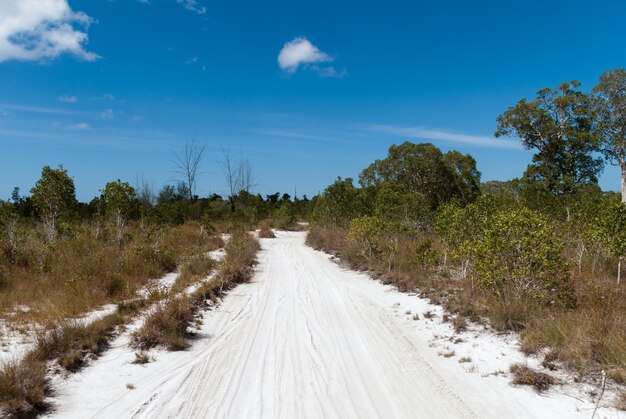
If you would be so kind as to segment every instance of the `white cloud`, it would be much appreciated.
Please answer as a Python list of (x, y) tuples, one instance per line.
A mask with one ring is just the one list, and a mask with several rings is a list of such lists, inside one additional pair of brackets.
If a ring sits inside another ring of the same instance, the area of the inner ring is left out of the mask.
[(197, 0), (176, 0), (177, 2), (178, 3), (183, 5), (185, 9), (192, 11), (199, 14), (205, 14), (206, 12), (206, 7), (199, 5)]
[(100, 115), (101, 119), (113, 119), (114, 117), (114, 113), (112, 109), (105, 109)]
[(132, 121), (137, 122), (141, 120), (141, 117), (139, 116), (133, 116), (131, 119)]
[(91, 128), (91, 126), (87, 123), (79, 123), (77, 124), (69, 125), (68, 124), (67, 129), (74, 130), (87, 130)]
[(510, 139), (497, 139), (493, 137), (463, 134), (442, 130), (432, 129), (421, 127), (413, 127), (389, 125), (360, 125), (360, 127), (368, 131), (378, 132), (401, 137), (435, 141), (443, 141), (455, 143), (463, 143), (471, 145), (496, 148), (519, 149), (523, 149), (522, 145), (517, 141)]
[(304, 37), (299, 37), (289, 42), (285, 43), (278, 56), (278, 63), (280, 68), (291, 74), (297, 71), (299, 67), (317, 63), (328, 62), (333, 61), (333, 58), (323, 52)]
[(76, 96), (66, 95), (62, 95), (59, 97), (59, 101), (61, 102), (68, 103), (75, 103), (77, 102), (77, 98)]
[(0, 62), (10, 60), (36, 61), (55, 58), (64, 53), (68, 53), (88, 61), (96, 60), (100, 56), (84, 49), (88, 37), (86, 32), (93, 19), (81, 12), (74, 12), (70, 7), (67, 0), (1, 0), (0, 5)]
[(193, 64), (197, 63), (198, 60), (198, 56), (195, 56), (185, 62), (185, 64)]

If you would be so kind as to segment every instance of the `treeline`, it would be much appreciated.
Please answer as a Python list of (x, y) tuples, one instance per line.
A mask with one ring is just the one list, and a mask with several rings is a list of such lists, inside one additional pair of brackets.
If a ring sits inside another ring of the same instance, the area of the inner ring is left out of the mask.
[(544, 366), (556, 369), (558, 362), (584, 375), (604, 370), (613, 381), (626, 384), (626, 292), (621, 278), (622, 260), (626, 254), (626, 206), (618, 193), (602, 191), (596, 181), (606, 162), (626, 168), (626, 71), (619, 69), (602, 74), (599, 84), (588, 95), (579, 90), (579, 82), (564, 83), (556, 89), (541, 89), (534, 100), (523, 99), (499, 116), (496, 136), (514, 136), (536, 153), (521, 179), (482, 183), (473, 157), (454, 151), (443, 153), (431, 144), (404, 143), (390, 147), (387, 157), (372, 163), (360, 173), (358, 188), (351, 179), (339, 179), (323, 191), (313, 211), (309, 244), (339, 254), (353, 266), (372, 271), (403, 289), (417, 289), (438, 303), (443, 304), (464, 323), (466, 317), (478, 322), (488, 317), (495, 328), (521, 331), (523, 351), (545, 354)]
[(31, 190), (31, 195), (22, 195), (19, 188), (14, 188), (10, 199), (4, 201), (0, 199), (0, 225), (4, 226), (12, 219), (18, 219), (24, 222), (40, 222), (46, 236), (52, 240), (55, 231), (69, 223), (122, 217), (126, 220), (175, 225), (191, 220), (209, 223), (227, 221), (252, 225), (265, 218), (274, 218), (282, 227), (287, 227), (299, 219), (307, 219), (310, 215), (316, 198), (310, 199), (305, 195), (301, 198), (293, 197), (286, 193), (275, 193), (264, 196), (243, 190), (225, 197), (214, 193), (204, 198), (194, 194), (190, 196), (190, 188), (183, 182), (165, 185), (158, 191), (154, 191), (150, 185), (144, 181), (140, 181), (134, 186), (119, 179), (106, 184), (99, 195), (88, 202), (79, 202), (76, 198), (73, 178), (63, 166), (56, 168), (45, 166), (37, 183)]

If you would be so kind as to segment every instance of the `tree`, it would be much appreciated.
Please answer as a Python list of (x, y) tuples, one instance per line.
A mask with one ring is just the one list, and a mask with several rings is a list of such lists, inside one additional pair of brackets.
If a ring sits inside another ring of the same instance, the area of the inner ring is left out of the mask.
[(465, 204), (473, 202), (480, 194), (480, 183), (481, 173), (477, 170), (475, 158), (468, 154), (464, 155), (455, 150), (451, 150), (443, 155), (443, 161), (454, 174), (454, 194), (461, 202)]
[(377, 160), (361, 172), (359, 181), (362, 186), (379, 185), (389, 181), (405, 186), (410, 193), (421, 193), (427, 200), (431, 208), (435, 208), (441, 203), (454, 198), (464, 201), (470, 201), (479, 193), (480, 173), (476, 170), (475, 161), (468, 155), (464, 156), (457, 152), (453, 152), (446, 157), (438, 148), (429, 143), (414, 144), (408, 141), (400, 145), (392, 145), (389, 149), (387, 157), (381, 160)]
[(610, 163), (619, 167), (621, 171), (621, 201), (626, 204), (626, 69), (620, 68), (603, 73), (598, 84), (594, 89), (596, 104), (597, 127), (601, 140), (602, 150), (606, 158)]
[(122, 182), (118, 179), (117, 181), (107, 183), (102, 193), (106, 215), (113, 221), (115, 230), (115, 240), (120, 248), (123, 244), (124, 234), (125, 230), (126, 220), (132, 204), (136, 199), (135, 189), (126, 182)]
[(69, 209), (76, 205), (75, 188), (73, 180), (68, 174), (61, 164), (57, 169), (53, 169), (48, 166), (43, 167), (41, 176), (31, 191), (33, 202), (43, 223), (45, 236), (48, 242), (53, 242), (56, 236), (56, 228), (59, 217)]
[(320, 224), (328, 226), (346, 226), (353, 219), (365, 215), (371, 215), (372, 200), (367, 189), (359, 189), (354, 186), (352, 178), (342, 179), (340, 176), (335, 182), (327, 187), (316, 203), (312, 216), (313, 220)]
[(252, 167), (248, 160), (241, 158), (238, 163), (234, 161), (229, 149), (222, 149), (223, 159), (220, 164), (228, 191), (228, 198), (231, 208), (231, 212), (235, 212), (236, 198), (240, 191), (244, 191), (250, 194), (256, 183)]
[(537, 151), (524, 176), (527, 181), (540, 183), (553, 196), (573, 193), (580, 184), (597, 183), (597, 178), (603, 167), (603, 160), (594, 154), (599, 151), (599, 138), (593, 131), (593, 114), (590, 97), (575, 89), (581, 84), (576, 81), (562, 83), (557, 89), (545, 88), (537, 92), (537, 98), (533, 101), (521, 100), (497, 118), (498, 126), (495, 136), (517, 136), (525, 147)]
[(206, 149), (205, 145), (198, 145), (194, 139), (186, 140), (184, 145), (179, 152), (174, 153), (174, 161), (177, 174), (182, 177), (182, 182), (185, 184), (188, 196), (187, 197), (190, 201), (194, 200), (196, 189), (198, 171), (201, 165), (204, 154)]

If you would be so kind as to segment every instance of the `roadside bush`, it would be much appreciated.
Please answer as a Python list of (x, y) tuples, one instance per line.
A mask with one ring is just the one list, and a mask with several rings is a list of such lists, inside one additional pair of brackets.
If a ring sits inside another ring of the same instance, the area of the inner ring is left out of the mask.
[(356, 243), (360, 249), (363, 257), (368, 261), (370, 261), (375, 257), (380, 255), (382, 251), (381, 239), (385, 229), (385, 222), (380, 218), (373, 216), (364, 216), (362, 217), (353, 219), (349, 226), (347, 239)]
[(488, 289), (496, 296), (504, 313), (507, 327), (515, 329), (521, 326), (515, 317), (516, 311), (522, 307), (531, 308), (537, 304), (566, 307), (573, 305), (573, 296), (568, 281), (567, 265), (561, 256), (562, 244), (556, 237), (553, 228), (546, 218), (527, 209), (521, 208), (501, 211), (490, 217), (481, 235), (474, 241), (465, 243), (466, 253), (471, 254), (474, 262), (472, 276), (479, 285)]

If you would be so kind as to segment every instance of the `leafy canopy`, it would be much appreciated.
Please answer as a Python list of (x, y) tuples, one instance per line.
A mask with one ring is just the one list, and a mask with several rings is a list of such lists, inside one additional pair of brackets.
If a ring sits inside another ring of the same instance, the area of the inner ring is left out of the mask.
[(580, 184), (597, 183), (597, 178), (603, 167), (603, 160), (596, 154), (600, 149), (599, 137), (593, 129), (594, 115), (589, 97), (576, 89), (581, 83), (574, 81), (562, 83), (557, 89), (546, 88), (538, 91), (534, 102), (523, 99), (497, 118), (498, 126), (495, 136), (518, 136), (526, 148), (538, 151), (524, 174), (527, 181), (539, 183), (554, 196), (573, 193)]

